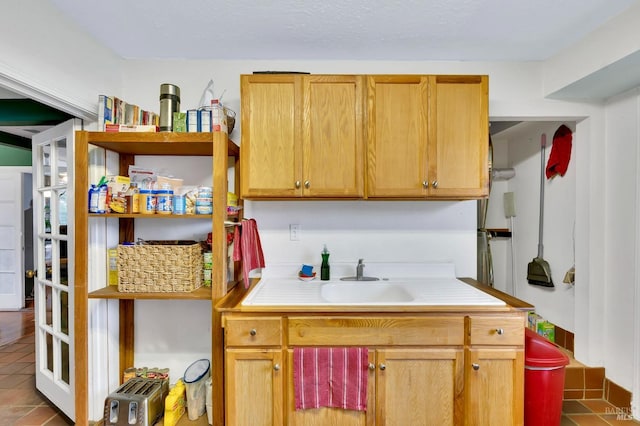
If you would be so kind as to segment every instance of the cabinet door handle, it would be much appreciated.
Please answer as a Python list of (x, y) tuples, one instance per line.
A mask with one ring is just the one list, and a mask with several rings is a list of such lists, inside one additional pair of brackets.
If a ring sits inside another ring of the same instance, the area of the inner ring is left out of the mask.
[(495, 329), (496, 334), (501, 335), (505, 334), (504, 333), (504, 330), (502, 328), (499, 328)]
[(473, 363), (472, 366), (473, 370), (477, 371), (478, 370), (480, 369), (480, 365), (476, 363)]
[(425, 181), (422, 182), (422, 184), (423, 188), (427, 189), (429, 186), (429, 182), (425, 180)]
[(307, 189), (311, 188), (310, 187), (310, 181), (308, 180), (307, 179), (304, 183), (304, 187)]
[(257, 334), (257, 330), (255, 329), (251, 329), (249, 333), (252, 336), (256, 336)]
[(368, 366), (369, 370), (373, 370), (371, 371), (375, 370), (375, 365), (373, 363), (369, 363)]
[(382, 363), (379, 366), (380, 370), (384, 370), (382, 371), (386, 370), (386, 365)]
[(438, 181), (436, 180), (435, 179), (432, 183), (432, 187), (435, 188), (439, 187), (438, 186)]
[(275, 371), (279, 371), (280, 370), (280, 366), (279, 364), (275, 364), (273, 368)]
[(301, 183), (298, 179), (296, 182), (295, 180), (295, 188), (298, 189), (301, 187)]

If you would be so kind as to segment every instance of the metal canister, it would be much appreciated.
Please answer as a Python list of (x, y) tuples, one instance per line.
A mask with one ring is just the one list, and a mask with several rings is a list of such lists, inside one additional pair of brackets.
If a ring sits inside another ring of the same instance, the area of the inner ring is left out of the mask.
[(159, 126), (159, 131), (173, 131), (173, 112), (180, 112), (180, 91), (179, 87), (173, 84), (161, 84), (160, 89), (160, 103)]

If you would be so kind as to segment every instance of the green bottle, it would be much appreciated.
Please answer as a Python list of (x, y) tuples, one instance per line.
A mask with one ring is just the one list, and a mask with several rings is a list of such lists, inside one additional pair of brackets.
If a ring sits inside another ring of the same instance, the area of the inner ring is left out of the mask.
[(321, 280), (330, 280), (329, 252), (327, 248), (325, 243), (323, 250), (321, 254), (322, 258), (321, 269)]

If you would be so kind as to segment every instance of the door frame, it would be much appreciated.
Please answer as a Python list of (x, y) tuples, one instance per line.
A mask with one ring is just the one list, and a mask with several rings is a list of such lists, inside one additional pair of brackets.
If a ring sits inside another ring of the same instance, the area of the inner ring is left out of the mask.
[[(20, 207), (23, 212), (28, 206), (30, 200), (27, 200), (27, 195), (32, 196), (31, 184), (29, 184), (25, 192), (24, 174), (32, 175), (32, 166), (0, 166), (0, 172), (14, 173), (20, 175), (21, 182), (20, 199)], [(20, 306), (14, 309), (17, 310), (24, 308), (26, 296), (25, 289), (25, 277), (24, 273), (26, 268), (26, 259), (27, 259), (25, 250), (26, 242), (25, 236), (27, 227), (33, 227), (33, 223), (28, 224), (24, 222), (24, 216), (21, 216), (19, 227), (21, 235), (22, 246), (21, 249), (21, 281), (20, 286), (22, 294)], [(12, 309), (4, 309), (7, 310), (14, 310)]]

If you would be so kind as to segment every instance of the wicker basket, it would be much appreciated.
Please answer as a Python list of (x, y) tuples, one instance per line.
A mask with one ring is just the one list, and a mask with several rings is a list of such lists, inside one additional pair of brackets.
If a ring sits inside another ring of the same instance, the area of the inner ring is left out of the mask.
[(201, 245), (195, 241), (146, 241), (141, 245), (118, 245), (118, 291), (123, 292), (190, 292), (202, 286), (202, 279), (203, 261)]

